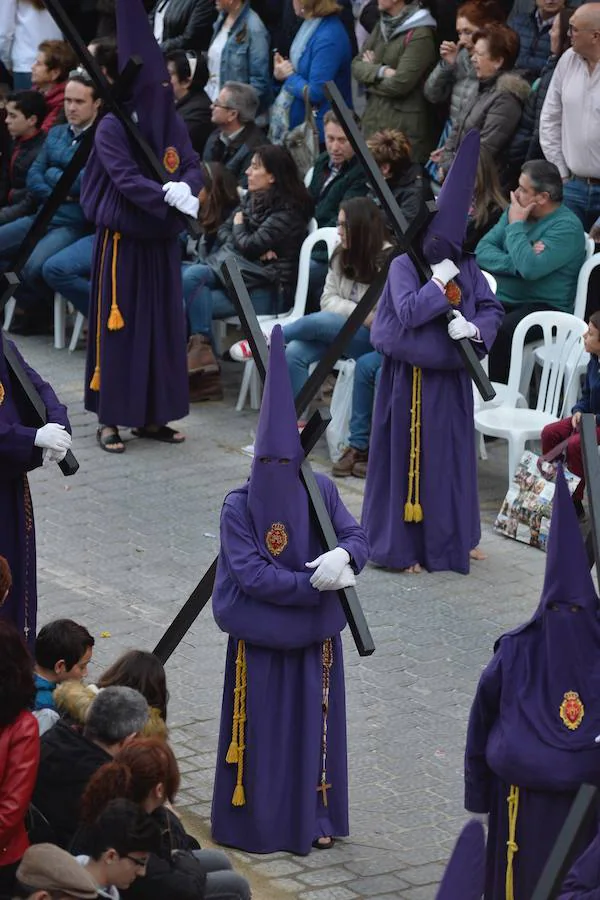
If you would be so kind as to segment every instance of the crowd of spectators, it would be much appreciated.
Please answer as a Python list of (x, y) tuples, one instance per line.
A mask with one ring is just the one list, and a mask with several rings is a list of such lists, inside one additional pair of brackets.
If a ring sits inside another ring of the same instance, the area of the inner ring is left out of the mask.
[[(482, 151), (466, 246), (495, 277), (508, 315), (490, 365), (497, 378), (506, 378), (515, 323), (533, 308), (572, 310), (578, 271), (584, 255), (583, 231), (599, 236), (600, 199), (599, 116), (600, 4), (571, 0), (467, 0), (463, 3), (410, 0), (161, 0), (146, 4), (154, 34), (165, 55), (176, 104), (203, 164), (199, 241), (181, 240), (190, 397), (194, 401), (222, 399), (219, 351), (213, 339), (213, 321), (235, 312), (218, 269), (231, 252), (239, 258), (257, 313), (284, 313), (293, 303), (300, 247), (307, 232), (317, 227), (338, 227), (341, 250), (331, 261), (322, 242), (312, 250), (306, 312), (316, 324), (361, 295), (367, 285), (363, 261), (348, 259), (345, 244), (355, 218), (353, 197), (376, 199), (362, 166), (328, 102), (324, 84), (333, 80), (356, 116), (372, 154), (408, 222), (417, 219), (440, 188), (465, 135), (472, 129), (480, 131)], [(40, 206), (57, 183), (86, 132), (102, 114), (101, 98), (40, 0), (10, 0), (0, 12), (0, 59), (5, 67), (4, 118), (0, 132), (0, 267), (7, 269)], [(87, 316), (94, 231), (78, 204), (82, 172), (24, 268), (11, 330), (26, 334), (50, 330), (53, 298), (56, 291)], [(64, 4), (110, 83), (118, 78), (113, 0), (79, 3)], [(292, 168), (288, 137), (304, 120), (306, 95), (313, 111), (320, 151), (309, 170)], [(332, 336), (295, 337), (302, 323), (289, 327), (290, 355), (306, 344), (328, 345)], [(366, 340), (357, 358), (371, 353), (367, 320), (360, 333)], [(373, 386), (378, 360), (374, 355), (364, 382)], [(247, 359), (248, 347), (233, 348), (230, 358)], [(560, 222), (569, 232), (569, 240), (561, 243)], [(364, 436), (353, 450), (367, 453)], [(388, 222), (386, 241), (395, 242)]]

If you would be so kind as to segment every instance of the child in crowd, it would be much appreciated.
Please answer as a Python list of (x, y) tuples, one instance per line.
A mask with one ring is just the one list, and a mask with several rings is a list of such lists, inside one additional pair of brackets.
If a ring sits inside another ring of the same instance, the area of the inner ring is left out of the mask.
[(566, 450), (566, 465), (571, 472), (582, 479), (573, 494), (573, 501), (579, 518), (583, 518), (584, 512), (582, 500), (585, 486), (580, 434), (579, 429), (582, 413), (592, 413), (596, 415), (597, 436), (600, 440), (600, 310), (591, 315), (588, 324), (588, 329), (583, 338), (585, 350), (591, 355), (581, 396), (573, 408), (571, 416), (546, 426), (541, 435), (543, 455), (547, 453), (563, 441), (568, 439)]
[(56, 710), (54, 692), (58, 684), (68, 680), (81, 681), (87, 674), (87, 668), (92, 656), (95, 640), (85, 627), (69, 619), (57, 619), (41, 628), (36, 638), (34, 654), (35, 660), (35, 679), (36, 693), (34, 711), (46, 709)]

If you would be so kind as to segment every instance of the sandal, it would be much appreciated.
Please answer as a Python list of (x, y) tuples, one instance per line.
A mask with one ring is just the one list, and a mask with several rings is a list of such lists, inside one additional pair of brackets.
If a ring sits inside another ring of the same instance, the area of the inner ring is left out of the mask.
[(124, 453), (126, 448), (121, 438), (117, 428), (112, 426), (99, 426), (96, 435), (97, 441), (101, 449), (112, 454), (119, 454)]
[[(312, 844), (312, 847), (319, 850), (328, 850), (332, 848), (335, 844), (335, 840), (332, 836), (326, 837), (325, 836), (320, 838), (315, 839)], [(327, 843), (321, 843), (321, 841), (327, 841)]]
[(185, 435), (178, 435), (178, 432), (165, 424), (155, 429), (144, 427), (132, 429), (132, 434), (139, 438), (144, 438), (161, 442), (175, 444), (179, 444), (185, 442)]

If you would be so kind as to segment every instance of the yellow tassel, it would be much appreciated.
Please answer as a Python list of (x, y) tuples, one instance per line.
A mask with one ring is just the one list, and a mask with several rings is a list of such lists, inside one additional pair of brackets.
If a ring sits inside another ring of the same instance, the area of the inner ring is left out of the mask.
[(407, 522), (412, 522), (414, 518), (414, 508), (412, 502), (406, 502), (404, 509), (404, 520)]
[(414, 486), (415, 470), (416, 423), (417, 399), (417, 381), (419, 369), (413, 366), (412, 391), (411, 402), (410, 445), (407, 501), (404, 508), (404, 520), (407, 522), (412, 522), (414, 518), (413, 502), (412, 502)]
[(423, 513), (420, 501), (420, 472), (421, 450), (421, 421), (422, 399), (422, 369), (418, 368), (417, 373), (416, 400), (415, 431), (415, 451), (414, 474), (414, 494), (413, 521), (416, 523), (423, 521)]
[(507, 862), (505, 888), (505, 892), (506, 900), (514, 900), (514, 856), (518, 851), (518, 846), (516, 843), (516, 829), (518, 813), (519, 797), (519, 787), (511, 785), (509, 795), (507, 799), (508, 807), (508, 821)]
[(112, 270), (111, 274), (112, 278), (112, 296), (110, 313), (107, 324), (109, 331), (120, 330), (124, 328), (125, 324), (123, 317), (117, 305), (117, 280), (116, 276), (117, 272), (118, 244), (121, 236), (116, 232), (113, 236)]
[(90, 390), (95, 391), (100, 391), (100, 369), (98, 365), (95, 368), (92, 378), (89, 385)]
[(245, 793), (244, 789), (242, 785), (237, 785), (234, 791), (232, 801), (232, 805), (237, 807), (245, 805)]
[(226, 762), (229, 764), (237, 764), (239, 760), (239, 750), (237, 742), (232, 740), (230, 743), (229, 748), (226, 755)]
[(96, 366), (89, 387), (93, 391), (99, 391), (100, 387), (100, 340), (101, 326), (102, 284), (104, 269), (105, 257), (108, 239), (108, 230), (105, 230), (102, 247), (98, 279), (97, 304), (96, 337)]
[(414, 503), (413, 506), (413, 515), (412, 520), (416, 523), (423, 521), (423, 513), (422, 508), (420, 503)]

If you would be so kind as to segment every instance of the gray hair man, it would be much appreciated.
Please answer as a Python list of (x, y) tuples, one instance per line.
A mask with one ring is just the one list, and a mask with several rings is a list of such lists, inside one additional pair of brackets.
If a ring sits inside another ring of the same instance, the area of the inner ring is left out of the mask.
[(259, 104), (259, 97), (252, 86), (238, 82), (227, 81), (211, 105), (212, 109), (211, 118), (215, 128), (206, 143), (203, 155), (204, 162), (220, 162), (235, 175), (239, 186), (246, 188), (247, 182), (245, 173), (251, 161), (255, 148), (268, 142), (265, 132), (254, 122)]
[(143, 730), (148, 718), (148, 704), (140, 692), (128, 687), (110, 687), (101, 691), (89, 707), (82, 735), (63, 720), (56, 723), (41, 739), (40, 765), (33, 797), (33, 804), (46, 818), (53, 832), (54, 842), (67, 849), (78, 827), (80, 798), (91, 776)]

